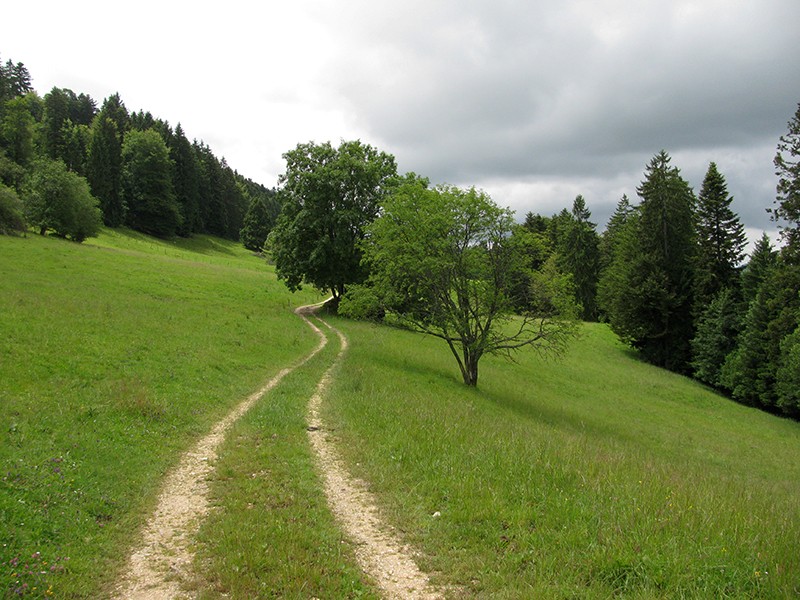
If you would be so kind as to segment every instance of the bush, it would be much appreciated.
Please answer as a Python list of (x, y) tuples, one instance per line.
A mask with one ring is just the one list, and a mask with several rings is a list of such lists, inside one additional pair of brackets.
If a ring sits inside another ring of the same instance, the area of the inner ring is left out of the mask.
[(338, 310), (338, 314), (347, 318), (366, 321), (379, 322), (383, 320), (385, 314), (381, 303), (373, 288), (361, 285), (353, 285), (348, 288), (348, 290), (339, 302)]

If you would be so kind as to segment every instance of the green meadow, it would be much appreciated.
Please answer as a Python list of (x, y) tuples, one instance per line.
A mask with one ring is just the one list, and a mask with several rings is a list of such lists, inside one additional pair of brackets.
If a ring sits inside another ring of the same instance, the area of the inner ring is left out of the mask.
[[(330, 322), (349, 336), (350, 346), (327, 398), (323, 414), (354, 472), (368, 482), (388, 520), (419, 553), (418, 562), (452, 598), (794, 598), (800, 589), (800, 425), (731, 402), (690, 381), (642, 363), (602, 325), (587, 325), (562, 361), (546, 361), (531, 353), (519, 353), (517, 364), (485, 357), (479, 390), (466, 388), (446, 347), (437, 340), (400, 330), (332, 318)], [(321, 299), (311, 291), (290, 295), (267, 264), (237, 244), (205, 236), (165, 243), (127, 230), (104, 230), (100, 237), (80, 245), (48, 237), (0, 238), (0, 594), (4, 597), (98, 598), (108, 595), (141, 526), (155, 504), (161, 479), (184, 451), (230, 409), (283, 368), (293, 365), (316, 346), (317, 338), (291, 309)], [(288, 376), (233, 427), (221, 451), (211, 483), (213, 510), (198, 535), (194, 595), (200, 598), (376, 598), (376, 588), (356, 567), (352, 548), (328, 512), (305, 431), (306, 402), (338, 349), (334, 337), (322, 353)]]
[(421, 566), (456, 597), (503, 598), (793, 598), (800, 594), (800, 437), (800, 425), (731, 402), (689, 380), (642, 363), (604, 325), (588, 324), (563, 361), (544, 361), (532, 353), (519, 353), (517, 365), (494, 357), (483, 359), (479, 390), (466, 389), (443, 342), (402, 331), (334, 319), (351, 343), (326, 410), (354, 471), (369, 482), (391, 523), (422, 553)]

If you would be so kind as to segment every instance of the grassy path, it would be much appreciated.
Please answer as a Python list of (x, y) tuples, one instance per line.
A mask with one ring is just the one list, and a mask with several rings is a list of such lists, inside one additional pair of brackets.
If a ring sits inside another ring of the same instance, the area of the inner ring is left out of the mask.
[(302, 367), (326, 347), (329, 337), (311, 321), (312, 317), (339, 337), (340, 350), (319, 381), (308, 405), (308, 426), (309, 442), (315, 453), (330, 507), (347, 535), (357, 544), (355, 555), (358, 563), (368, 576), (372, 577), (387, 599), (430, 599), (443, 597), (430, 587), (427, 575), (421, 572), (413, 560), (410, 548), (403, 544), (379, 516), (375, 501), (362, 482), (353, 478), (347, 471), (319, 415), (320, 403), (347, 348), (347, 337), (314, 314), (319, 305), (309, 305), (295, 311), (319, 337), (319, 345), (293, 366), (282, 369), (261, 388), (235, 407), (184, 455), (175, 469), (166, 476), (155, 510), (143, 529), (140, 541), (131, 552), (126, 569), (115, 591), (114, 598), (130, 600), (154, 600), (179, 598), (196, 583), (192, 568), (196, 535), (210, 508), (209, 481), (226, 434), (237, 421), (289, 374)]
[(189, 451), (181, 459), (178, 465), (165, 479), (156, 509), (144, 528), (141, 542), (131, 554), (127, 571), (122, 577), (115, 597), (120, 599), (143, 600), (180, 597), (180, 588), (190, 579), (189, 571), (193, 557), (191, 546), (200, 523), (209, 511), (208, 478), (218, 457), (217, 451), (231, 426), (289, 374), (309, 361), (325, 347), (328, 338), (321, 336), (318, 346), (293, 366), (281, 370), (260, 389), (238, 405)]
[[(412, 557), (412, 549), (403, 543), (379, 515), (376, 499), (368, 490), (364, 482), (356, 479), (349, 473), (332, 439), (328, 434), (329, 429), (320, 417), (320, 405), (332, 379), (333, 372), (339, 365), (348, 345), (346, 336), (321, 319), (317, 319), (339, 337), (340, 349), (333, 363), (324, 374), (309, 402), (308, 413), (308, 430), (310, 443), (315, 452), (322, 475), (329, 505), (348, 536), (357, 544), (356, 557), (361, 568), (374, 579), (387, 598), (402, 600), (443, 598), (431, 586), (427, 575), (420, 570)], [(297, 312), (324, 341), (327, 335), (309, 320), (311, 310), (302, 310)]]

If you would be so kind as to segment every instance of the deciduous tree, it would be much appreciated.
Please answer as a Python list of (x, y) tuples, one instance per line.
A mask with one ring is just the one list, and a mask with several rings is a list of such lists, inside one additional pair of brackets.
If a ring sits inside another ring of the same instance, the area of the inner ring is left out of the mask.
[(134, 229), (160, 237), (168, 238), (175, 235), (181, 222), (180, 209), (175, 198), (172, 181), (172, 164), (167, 147), (159, 133), (154, 130), (138, 131), (133, 129), (126, 136), (122, 149), (122, 197), (128, 209), (126, 222)]
[(330, 144), (301, 144), (283, 155), (288, 165), (279, 180), (282, 210), (269, 239), (269, 248), (276, 265), (276, 272), (291, 290), (298, 290), (305, 281), (321, 290), (330, 290), (336, 302), (344, 293), (347, 285), (362, 282), (368, 273), (362, 264), (362, 252), (359, 245), (364, 236), (364, 227), (377, 217), (380, 202), (387, 194), (396, 177), (395, 158), (359, 141), (348, 141), (335, 148)]
[(34, 164), (24, 199), (28, 222), (43, 235), (50, 231), (61, 237), (67, 237), (80, 243), (88, 237), (96, 236), (102, 223), (101, 214), (97, 199), (92, 196), (88, 184), (85, 179), (67, 169), (61, 160), (41, 159)]
[(527, 259), (511, 234), (514, 224), (512, 213), (495, 205), (486, 194), (473, 188), (466, 190), (445, 186), (429, 189), (420, 181), (407, 181), (384, 201), (382, 214), (367, 230), (364, 246), (374, 288), (388, 310), (392, 310), (402, 322), (414, 329), (444, 340), (458, 363), (464, 382), (472, 387), (478, 384), (478, 362), (486, 354), (509, 354), (528, 345), (544, 352), (562, 350), (573, 331), (577, 314), (570, 279), (557, 275), (553, 260), (549, 261), (546, 274), (539, 273), (531, 279), (534, 291), (528, 313), (513, 318), (515, 277)]

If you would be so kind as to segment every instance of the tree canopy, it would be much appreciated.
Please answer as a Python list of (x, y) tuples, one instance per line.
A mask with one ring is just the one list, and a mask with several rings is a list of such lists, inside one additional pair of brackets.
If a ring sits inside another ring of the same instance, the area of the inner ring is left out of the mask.
[(512, 213), (495, 205), (486, 194), (473, 188), (465, 190), (447, 186), (428, 188), (423, 181), (411, 180), (398, 187), (384, 202), (381, 216), (367, 228), (368, 234), (363, 245), (372, 274), (371, 281), (377, 294), (400, 321), (416, 330), (444, 340), (458, 363), (464, 382), (472, 387), (478, 384), (478, 363), (485, 354), (509, 354), (528, 345), (544, 351), (559, 352), (573, 331), (576, 314), (572, 288), (568, 278), (556, 276), (554, 263), (546, 276), (532, 277), (535, 292), (529, 309), (521, 317), (512, 317), (516, 303), (513, 295), (518, 271), (525, 268), (525, 254), (511, 234), (515, 226)]
[(343, 142), (335, 149), (330, 143), (318, 144), (313, 143), (301, 144), (283, 155), (288, 165), (278, 181), (282, 208), (269, 240), (269, 249), (275, 262), (277, 274), (291, 290), (299, 289), (304, 282), (331, 293), (336, 301), (344, 294), (347, 285), (361, 283), (368, 273), (362, 263), (362, 252), (359, 245), (364, 236), (364, 227), (377, 217), (380, 202), (387, 195), (395, 181), (397, 174), (394, 157), (358, 141)]

